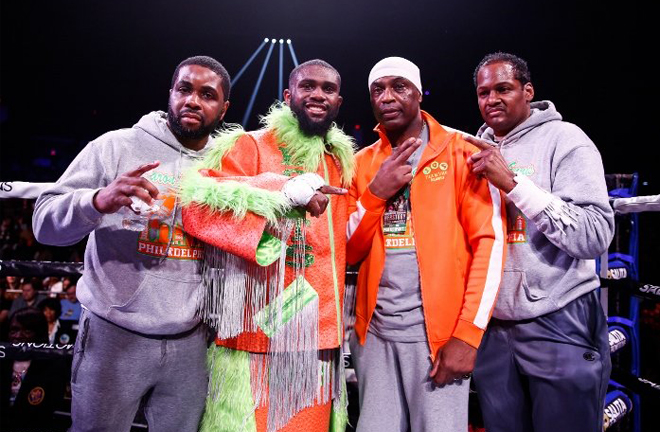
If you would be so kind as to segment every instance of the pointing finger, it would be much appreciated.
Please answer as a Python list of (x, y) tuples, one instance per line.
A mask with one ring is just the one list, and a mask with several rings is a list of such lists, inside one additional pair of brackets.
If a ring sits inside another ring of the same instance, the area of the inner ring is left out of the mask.
[(479, 139), (475, 137), (468, 135), (463, 135), (463, 138), (468, 142), (472, 144), (478, 148), (480, 150), (485, 150), (491, 148), (493, 148), (493, 143), (490, 142), (485, 140)]
[(471, 165), (477, 162), (483, 158), (484, 154), (485, 153), (479, 152), (478, 152), (469, 156), (467, 160), (467, 164), (470, 165)]
[(134, 177), (138, 177), (145, 173), (146, 172), (151, 170), (159, 166), (160, 162), (159, 161), (155, 161), (153, 162), (147, 163), (140, 166), (134, 170), (125, 173), (126, 176)]
[(330, 194), (343, 195), (347, 194), (348, 190), (343, 188), (336, 187), (328, 185), (323, 185), (317, 190), (320, 192), (324, 194)]

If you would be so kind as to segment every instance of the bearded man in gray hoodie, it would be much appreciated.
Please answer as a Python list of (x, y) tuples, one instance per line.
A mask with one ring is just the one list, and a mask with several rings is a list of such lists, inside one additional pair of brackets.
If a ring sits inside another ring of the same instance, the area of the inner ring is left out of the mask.
[[(181, 173), (205, 155), (209, 135), (218, 127), (229, 105), (230, 78), (223, 65), (209, 57), (199, 56), (185, 59), (174, 71), (167, 112), (153, 112), (146, 115), (132, 128), (109, 132), (89, 143), (75, 159), (54, 186), (43, 192), (37, 201), (33, 218), (34, 232), (39, 242), (63, 246), (76, 243), (89, 234), (85, 255), (85, 271), (77, 286), (79, 299), (84, 308), (75, 347), (71, 378), (73, 431), (129, 431), (140, 402), (144, 400), (145, 414), (151, 431), (196, 431), (204, 405), (208, 381), (205, 363), (208, 334), (195, 315), (196, 297), (201, 281), (195, 267), (202, 254), (202, 246), (182, 230), (180, 207), (176, 193)], [(141, 231), (124, 229), (121, 213), (126, 214), (127, 208), (152, 211)]]
[(611, 366), (606, 321), (596, 291), (599, 286), (594, 259), (607, 250), (613, 236), (614, 220), (608, 197), (601, 158), (597, 148), (580, 128), (564, 121), (550, 101), (532, 102), (534, 91), (526, 62), (511, 54), (495, 53), (486, 56), (476, 68), (474, 78), (480, 110), (485, 123), (478, 131), (478, 138), (465, 138), (483, 150), (469, 159), (473, 173), (485, 177), (505, 194), (507, 205), (508, 247), (503, 279), (493, 316), (479, 349), (474, 374), (486, 428), (490, 432), (602, 432), (603, 408)]

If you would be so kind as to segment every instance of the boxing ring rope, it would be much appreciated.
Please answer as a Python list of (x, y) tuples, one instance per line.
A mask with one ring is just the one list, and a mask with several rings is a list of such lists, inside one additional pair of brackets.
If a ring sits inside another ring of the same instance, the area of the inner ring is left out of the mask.
[(43, 190), (55, 184), (56, 183), (36, 183), (16, 181), (11, 181), (9, 182), (0, 182), (0, 199), (18, 198), (21, 199), (36, 199)]
[(626, 198), (615, 198), (611, 200), (611, 205), (617, 214), (623, 214), (645, 212), (651, 212), (660, 211), (660, 195), (654, 195), (650, 196), (641, 196)]
[(67, 276), (78, 276), (82, 274), (83, 266), (83, 262), (63, 262), (41, 261), (27, 261), (5, 260), (0, 260), (0, 276), (58, 276), (62, 277)]

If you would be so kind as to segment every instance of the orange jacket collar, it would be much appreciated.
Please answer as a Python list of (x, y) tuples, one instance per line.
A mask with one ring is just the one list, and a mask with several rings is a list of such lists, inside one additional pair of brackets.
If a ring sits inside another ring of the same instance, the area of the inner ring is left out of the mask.
[[(442, 145), (445, 137), (448, 132), (429, 114), (425, 111), (421, 110), (422, 117), (429, 127), (429, 145), (436, 151), (443, 150), (438, 147)], [(381, 124), (377, 124), (373, 129), (379, 136), (381, 146), (385, 146), (392, 147)]]

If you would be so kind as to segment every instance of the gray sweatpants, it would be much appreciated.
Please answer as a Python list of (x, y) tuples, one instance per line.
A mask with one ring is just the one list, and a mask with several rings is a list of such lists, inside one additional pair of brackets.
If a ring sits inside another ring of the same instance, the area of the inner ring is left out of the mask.
[(479, 398), (486, 429), (490, 432), (602, 432), (604, 402), (611, 368), (607, 324), (596, 294), (592, 292), (578, 298), (558, 311), (526, 321), (510, 321), (492, 320), (480, 346), (473, 375)]
[(196, 432), (201, 415), (207, 391), (208, 376), (205, 361), (206, 347), (206, 332), (203, 326), (181, 335), (169, 337), (153, 337), (136, 334), (100, 318), (84, 309), (80, 319), (80, 329), (75, 346), (71, 380), (72, 398), (72, 426), (69, 432), (120, 432), (129, 431), (141, 400), (145, 399), (145, 415), (149, 425), (149, 430), (155, 432)]
[(362, 347), (354, 334), (349, 343), (358, 381), (360, 408), (360, 413), (357, 426), (357, 432), (440, 432), (466, 432), (468, 424), (468, 409), (469, 379), (441, 387), (434, 386), (429, 376), (432, 365), (429, 355), (429, 348), (426, 342), (407, 343), (386, 341), (369, 332), (365, 343)]

